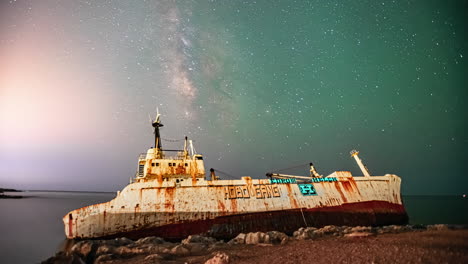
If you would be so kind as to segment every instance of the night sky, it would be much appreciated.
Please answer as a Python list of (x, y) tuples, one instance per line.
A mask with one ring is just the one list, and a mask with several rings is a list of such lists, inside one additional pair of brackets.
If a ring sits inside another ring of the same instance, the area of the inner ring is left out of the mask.
[[(349, 170), (355, 175), (362, 175), (348, 151), (356, 148), (373, 175), (393, 173), (402, 177), (402, 194), (468, 194), (468, 151), (467, 118), (468, 44), (467, 1), (271, 1), (113, 1), (5, 0), (0, 2), (0, 188), (99, 191), (115, 191), (124, 187), (136, 172), (138, 155), (153, 145), (153, 136), (148, 114), (155, 115), (157, 106), (162, 114), (163, 148), (181, 148), (184, 135), (194, 140), (196, 150), (204, 155), (207, 170), (212, 167), (238, 178), (246, 175), (263, 179), (266, 172), (313, 162), (320, 174), (326, 175), (336, 170)], [(305, 165), (282, 173), (306, 175), (309, 168)]]

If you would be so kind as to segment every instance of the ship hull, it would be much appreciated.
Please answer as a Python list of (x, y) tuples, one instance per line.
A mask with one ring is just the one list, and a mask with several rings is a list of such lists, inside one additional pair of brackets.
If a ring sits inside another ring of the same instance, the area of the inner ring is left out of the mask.
[[(379, 201), (368, 201), (366, 202), (344, 204), (340, 206), (336, 206), (323, 208), (304, 209), (296, 209), (262, 212), (249, 213), (217, 217), (213, 219), (209, 219), (193, 221), (186, 221), (179, 223), (128, 231), (106, 236), (104, 238), (126, 237), (134, 239), (150, 236), (154, 236), (163, 237), (169, 240), (179, 240), (193, 234), (202, 234), (220, 239), (230, 239), (241, 233), (255, 232), (260, 231), (265, 232), (274, 230), (283, 232), (290, 235), (295, 231), (301, 227), (322, 227), (327, 225), (346, 226), (381, 226), (393, 224), (400, 225), (408, 224), (408, 217), (404, 208), (402, 205)], [(188, 216), (183, 216), (184, 213), (177, 213), (179, 216), (165, 216), (168, 218), (186, 218), (193, 213), (185, 213)]]
[(207, 181), (187, 182), (178, 185), (167, 182), (153, 182), (130, 184), (110, 202), (90, 206), (72, 211), (64, 217), (65, 231), (68, 238), (107, 238), (123, 236), (134, 238), (157, 236), (169, 239), (181, 239), (193, 234), (203, 234), (218, 238), (229, 239), (240, 233), (275, 230), (290, 234), (299, 228), (308, 226), (319, 227), (327, 225), (366, 226), (377, 226), (408, 223), (408, 218), (400, 197), (400, 178), (395, 175), (364, 177), (351, 177), (349, 172), (340, 172), (315, 183), (305, 184), (293, 183), (279, 184), (270, 180), (255, 180), (245, 177), (241, 180), (227, 181)]

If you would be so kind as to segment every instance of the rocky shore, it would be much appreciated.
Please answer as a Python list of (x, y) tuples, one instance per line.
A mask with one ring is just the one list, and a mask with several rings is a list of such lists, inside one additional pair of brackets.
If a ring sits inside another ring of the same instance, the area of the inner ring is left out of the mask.
[(164, 263), (283, 263), (313, 262), (318, 263), (349, 263), (362, 262), (385, 263), (389, 262), (396, 263), (430, 263), (451, 262), (468, 263), (468, 231), (467, 226), (433, 225), (415, 225), (397, 226), (393, 225), (380, 227), (366, 227), (326, 226), (322, 228), (309, 227), (300, 229), (294, 232), (292, 236), (276, 231), (241, 234), (227, 242), (217, 240), (213, 238), (197, 235), (190, 236), (178, 243), (169, 242), (159, 237), (147, 237), (134, 241), (127, 238), (119, 238), (111, 240), (86, 240), (76, 241), (43, 263)]

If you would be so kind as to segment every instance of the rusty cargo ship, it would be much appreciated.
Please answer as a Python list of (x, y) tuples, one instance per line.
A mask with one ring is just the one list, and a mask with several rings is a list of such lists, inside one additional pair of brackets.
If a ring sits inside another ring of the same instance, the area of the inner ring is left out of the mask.
[(195, 152), (191, 141), (185, 138), (184, 149), (179, 151), (163, 150), (161, 144), (160, 129), (162, 125), (159, 114), (151, 123), (154, 128), (154, 148), (139, 156), (137, 172), (134, 179), (111, 201), (74, 210), (65, 215), (63, 219), (67, 238), (108, 238), (122, 236), (133, 238), (149, 236), (158, 236), (170, 239), (180, 239), (192, 234), (203, 234), (218, 238), (231, 238), (242, 232), (267, 231), (275, 230), (290, 233), (299, 228), (308, 226), (341, 225), (353, 226), (362, 225), (371, 226), (397, 224), (406, 224), (408, 219), (400, 194), (401, 179), (397, 175), (371, 176), (367, 169), (358, 156), (357, 150), (351, 153), (364, 175), (360, 177), (353, 177), (349, 171), (336, 171), (325, 177), (317, 173), (311, 162), (310, 167), (310, 176), (298, 176), (268, 173), (266, 179), (253, 179), (247, 176), (237, 180), (220, 180), (211, 168), (211, 175), (206, 178), (203, 157)]

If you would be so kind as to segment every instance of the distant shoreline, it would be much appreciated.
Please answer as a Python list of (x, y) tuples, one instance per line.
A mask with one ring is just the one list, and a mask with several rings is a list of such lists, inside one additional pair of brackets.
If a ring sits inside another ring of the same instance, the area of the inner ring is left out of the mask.
[(13, 199), (30, 198), (31, 196), (26, 195), (6, 194), (4, 193), (25, 193), (25, 194), (29, 192), (44, 192), (57, 193), (61, 192), (72, 193), (116, 193), (114, 192), (108, 192), (88, 191), (74, 191), (54, 190), (20, 190), (9, 188), (0, 188), (0, 199)]
[(58, 190), (26, 190), (22, 192), (59, 192), (76, 193), (115, 193), (118, 191), (76, 191)]
[(24, 196), (18, 195), (12, 195), (4, 194), (4, 192), (21, 192), (23, 191), (19, 190), (8, 188), (0, 188), (0, 199), (17, 199), (24, 198)]

